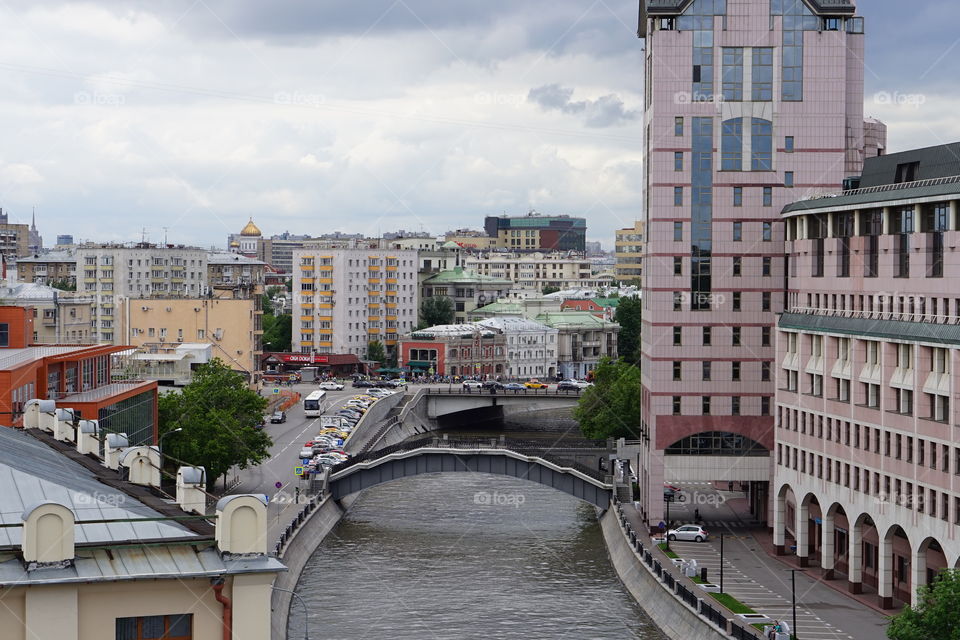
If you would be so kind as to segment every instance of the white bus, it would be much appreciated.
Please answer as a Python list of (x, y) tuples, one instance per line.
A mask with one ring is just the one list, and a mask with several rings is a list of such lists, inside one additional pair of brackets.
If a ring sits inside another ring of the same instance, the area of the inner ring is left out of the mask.
[(306, 417), (319, 417), (323, 412), (324, 399), (326, 395), (326, 392), (322, 390), (317, 390), (310, 393), (303, 401), (304, 412)]

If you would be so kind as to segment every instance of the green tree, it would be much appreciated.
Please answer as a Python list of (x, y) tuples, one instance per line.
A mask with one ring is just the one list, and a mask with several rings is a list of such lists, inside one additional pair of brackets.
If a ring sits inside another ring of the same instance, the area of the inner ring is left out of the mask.
[(640, 369), (626, 362), (604, 358), (594, 370), (594, 385), (584, 391), (577, 406), (574, 410), (574, 417), (579, 423), (581, 431), (585, 437), (593, 439), (620, 438), (638, 438), (640, 415)]
[(292, 316), (288, 314), (277, 316), (265, 312), (262, 317), (263, 336), (262, 341), (264, 351), (281, 352), (289, 352), (291, 348), (292, 332)]
[(642, 302), (639, 297), (621, 298), (613, 318), (621, 326), (618, 335), (618, 353), (627, 363), (638, 364), (640, 360), (640, 349)]
[(931, 639), (960, 640), (960, 598), (960, 569), (947, 569), (940, 572), (933, 584), (920, 587), (918, 607), (905, 607), (901, 613), (893, 617), (887, 629), (887, 636), (892, 640), (927, 640)]
[(541, 293), (542, 295), (546, 295), (558, 292), (560, 291), (560, 288), (555, 286), (547, 285), (542, 288)]
[(230, 369), (218, 358), (199, 366), (194, 373), (193, 381), (179, 393), (164, 394), (159, 400), (159, 431), (161, 435), (178, 428), (183, 430), (164, 439), (164, 451), (175, 458), (206, 469), (208, 490), (212, 490), (217, 480), (226, 474), (231, 466), (245, 467), (258, 464), (268, 457), (272, 440), (264, 430), (256, 428), (262, 421), (267, 401), (248, 388), (243, 377)]
[(420, 307), (420, 315), (418, 325), (419, 329), (440, 325), (451, 324), (454, 322), (455, 314), (455, 307), (452, 299), (445, 296), (431, 296), (422, 301)]
[(48, 282), (48, 286), (61, 290), (65, 291), (72, 292), (76, 291), (76, 283), (67, 278), (60, 279), (54, 280)]
[(375, 362), (382, 363), (386, 361), (386, 355), (384, 345), (379, 341), (368, 341), (367, 359)]

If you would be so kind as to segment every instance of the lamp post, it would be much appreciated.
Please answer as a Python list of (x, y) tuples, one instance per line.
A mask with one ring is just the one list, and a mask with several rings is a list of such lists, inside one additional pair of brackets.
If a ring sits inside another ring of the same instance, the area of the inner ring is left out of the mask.
[(285, 589), (276, 587), (270, 587), (274, 590), (283, 592), (288, 593), (297, 598), (298, 602), (303, 606), (305, 619), (304, 620), (305, 627), (304, 632), (304, 640), (309, 640), (308, 625), (308, 610), (302, 598), (299, 594), (292, 590)]
[(724, 534), (720, 533), (720, 554), (719, 577), (719, 581), (720, 593), (723, 593), (723, 574), (724, 560)]
[(791, 634), (794, 640), (798, 640), (799, 638), (797, 627), (796, 608), (796, 599), (795, 576), (797, 571), (801, 572), (805, 569), (788, 569), (791, 573), (792, 610), (792, 623)]
[(163, 439), (172, 434), (180, 432), (183, 430), (182, 427), (178, 427), (161, 435), (158, 441), (158, 447), (161, 459), (161, 469), (163, 466), (163, 462), (164, 456), (162, 447)]
[(666, 551), (670, 552), (670, 537), (669, 533), (670, 529), (670, 504), (673, 500), (673, 496), (668, 496), (666, 502), (666, 532), (665, 547)]

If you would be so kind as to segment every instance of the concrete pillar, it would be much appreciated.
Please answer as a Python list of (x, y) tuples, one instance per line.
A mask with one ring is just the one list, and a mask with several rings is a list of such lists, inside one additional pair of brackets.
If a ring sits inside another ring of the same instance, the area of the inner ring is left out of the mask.
[(892, 544), (891, 540), (881, 538), (879, 542), (878, 581), (878, 596), (880, 608), (889, 609), (893, 607), (892, 589), (893, 563)]
[(911, 564), (911, 582), (910, 587), (911, 599), (910, 606), (915, 607), (919, 605), (918, 589), (926, 584), (927, 577), (926, 548), (922, 548), (913, 552), (913, 556)]
[(863, 566), (862, 547), (863, 525), (854, 523), (849, 532), (848, 545), (849, 543), (848, 556), (848, 589), (850, 593), (857, 594), (862, 593), (862, 576)]
[(825, 580), (830, 580), (834, 578), (835, 562), (835, 515), (828, 513), (824, 513), (822, 517), (821, 534), (821, 567), (823, 571), (823, 576)]
[(77, 585), (51, 585), (34, 587), (26, 589), (24, 626), (28, 633), (28, 638), (55, 638), (59, 640), (79, 640), (79, 611)]
[(798, 504), (796, 511), (796, 522), (795, 526), (797, 554), (800, 567), (805, 567), (809, 566), (809, 559), (808, 555), (809, 545), (808, 525), (809, 517), (809, 506), (802, 504)]
[(776, 496), (774, 500), (773, 519), (773, 541), (777, 556), (782, 556), (785, 552), (785, 498), (781, 496)]

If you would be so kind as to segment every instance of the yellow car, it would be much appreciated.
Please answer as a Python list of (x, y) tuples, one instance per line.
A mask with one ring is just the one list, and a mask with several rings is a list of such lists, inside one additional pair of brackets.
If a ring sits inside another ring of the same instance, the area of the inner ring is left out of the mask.
[(530, 389), (545, 389), (549, 387), (549, 384), (543, 383), (536, 379), (532, 379), (524, 383), (524, 387)]

